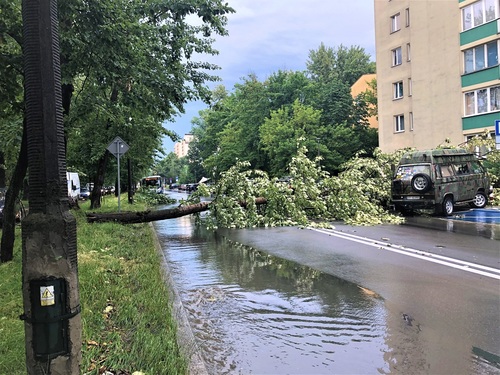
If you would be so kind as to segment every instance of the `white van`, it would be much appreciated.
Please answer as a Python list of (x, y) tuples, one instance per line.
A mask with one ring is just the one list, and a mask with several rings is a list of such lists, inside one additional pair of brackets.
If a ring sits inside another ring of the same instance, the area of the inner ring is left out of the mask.
[(68, 197), (70, 197), (77, 200), (79, 198), (80, 194), (80, 181), (78, 173), (70, 172), (66, 172), (67, 180)]

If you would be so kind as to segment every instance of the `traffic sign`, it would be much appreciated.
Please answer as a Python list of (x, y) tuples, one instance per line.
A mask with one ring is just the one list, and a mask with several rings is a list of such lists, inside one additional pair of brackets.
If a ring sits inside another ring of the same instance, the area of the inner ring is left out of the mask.
[(500, 150), (500, 120), (495, 120), (495, 137), (496, 149), (499, 150)]
[(118, 204), (118, 211), (120, 212), (121, 207), (120, 202), (121, 189), (120, 188), (120, 156), (128, 151), (129, 147), (121, 138), (117, 136), (112, 142), (108, 145), (107, 150), (114, 155), (117, 159), (117, 182)]
[(108, 145), (107, 150), (111, 153), (116, 157), (118, 157), (122, 155), (127, 152), (129, 148), (128, 144), (119, 137), (118, 136)]

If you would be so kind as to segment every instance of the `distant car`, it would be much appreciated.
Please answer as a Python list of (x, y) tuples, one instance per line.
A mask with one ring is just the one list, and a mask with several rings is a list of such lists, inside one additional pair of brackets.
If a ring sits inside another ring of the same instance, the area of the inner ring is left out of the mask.
[(85, 188), (81, 188), (79, 198), (83, 200), (88, 199), (89, 199), (91, 194), (89, 190), (90, 189)]
[(5, 200), (0, 198), (0, 228), (2, 228), (3, 214), (3, 210), (5, 202)]

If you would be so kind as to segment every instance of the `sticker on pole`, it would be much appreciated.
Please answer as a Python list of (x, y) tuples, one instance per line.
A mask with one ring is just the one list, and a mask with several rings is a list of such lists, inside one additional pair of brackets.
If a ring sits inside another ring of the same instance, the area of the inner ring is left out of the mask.
[(40, 289), (40, 300), (41, 306), (50, 306), (55, 304), (54, 287), (55, 286), (41, 286)]

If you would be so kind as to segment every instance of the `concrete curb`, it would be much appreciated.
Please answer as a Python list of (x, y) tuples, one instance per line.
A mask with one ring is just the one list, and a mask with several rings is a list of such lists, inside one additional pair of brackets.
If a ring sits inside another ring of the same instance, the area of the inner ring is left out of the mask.
[(189, 360), (188, 369), (188, 373), (191, 375), (207, 375), (209, 374), (198, 348), (195, 338), (188, 320), (188, 316), (179, 294), (171, 277), (171, 272), (165, 257), (155, 229), (152, 223), (149, 223), (154, 235), (155, 246), (161, 259), (162, 270), (162, 274), (168, 288), (173, 316), (177, 323), (177, 342), (183, 355)]

